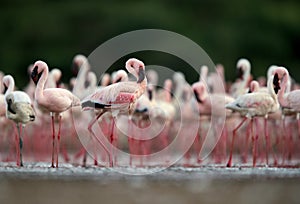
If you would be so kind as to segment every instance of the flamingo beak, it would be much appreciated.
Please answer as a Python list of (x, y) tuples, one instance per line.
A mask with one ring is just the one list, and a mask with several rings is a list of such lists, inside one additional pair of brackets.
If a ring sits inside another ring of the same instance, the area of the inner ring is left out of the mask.
[(4, 84), (4, 89), (3, 94), (5, 94), (8, 89), (9, 88), (5, 85), (7, 84)]
[(197, 91), (195, 89), (194, 91), (194, 95), (198, 103), (203, 103), (203, 102), (198, 95)]
[(242, 67), (238, 67), (237, 72), (237, 78), (241, 79), (242, 81), (243, 79), (244, 72), (242, 68)]
[(147, 90), (148, 94), (148, 97), (151, 102), (153, 97), (152, 91), (153, 90), (149, 89)]
[(280, 89), (281, 89), (280, 85), (280, 81), (279, 78), (278, 73), (275, 73), (273, 81), (274, 89), (275, 93), (277, 94)]
[(37, 85), (38, 82), (43, 72), (43, 71), (40, 73), (38, 73), (38, 66), (35, 66), (31, 73), (31, 77), (35, 84)]
[(72, 65), (72, 70), (73, 76), (77, 76), (80, 68), (79, 64), (77, 62), (73, 62)]
[(145, 71), (142, 69), (140, 69), (138, 73), (138, 79), (137, 83), (141, 83), (145, 78)]

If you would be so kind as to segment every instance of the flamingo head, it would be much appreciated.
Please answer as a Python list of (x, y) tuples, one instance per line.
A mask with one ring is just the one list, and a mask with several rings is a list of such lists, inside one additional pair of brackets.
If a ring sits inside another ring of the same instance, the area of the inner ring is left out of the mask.
[(279, 90), (281, 87), (281, 83), (283, 79), (287, 77), (288, 80), (289, 76), (289, 73), (287, 69), (283, 67), (278, 67), (274, 68), (274, 69), (272, 73), (273, 76), (274, 74), (273, 84), (275, 93), (277, 94)]
[(273, 68), (273, 73), (272, 73), (273, 75), (277, 74), (279, 79), (280, 80), (281, 80), (285, 77), (288, 76), (289, 78), (289, 73), (287, 69), (283, 67), (278, 67), (274, 69)]
[(37, 84), (42, 75), (42, 74), (44, 70), (44, 69), (48, 69), (48, 65), (45, 62), (41, 61), (37, 61), (33, 66), (33, 68), (31, 73), (31, 77), (34, 83)]
[(11, 75), (7, 75), (3, 77), (2, 82), (4, 87), (3, 94), (5, 94), (7, 92), (8, 88), (10, 85), (10, 83), (14, 83), (14, 80), (12, 76)]
[(74, 76), (78, 76), (77, 75), (79, 72), (80, 68), (84, 65), (88, 65), (88, 61), (86, 57), (83, 55), (79, 54), (77, 55), (73, 58), (72, 67), (72, 72)]
[(98, 86), (103, 86), (104, 87), (110, 85), (110, 74), (106, 73), (105, 73), (101, 76), (103, 77), (99, 77), (102, 79), (98, 82)]
[(192, 86), (192, 90), (193, 88), (194, 95), (198, 103), (201, 104), (205, 101), (204, 100), (203, 96), (205, 91), (205, 87), (204, 83), (200, 82), (196, 82), (198, 83), (194, 83)]
[(166, 79), (164, 83), (164, 88), (166, 91), (171, 92), (172, 88), (172, 80), (168, 79)]
[(122, 70), (118, 70), (115, 74), (112, 75), (112, 83), (116, 83), (126, 81), (128, 81), (128, 76), (126, 72), (127, 71)]
[(274, 74), (273, 83), (273, 87), (276, 94), (278, 93), (281, 88), (280, 86), (280, 82), (279, 78), (278, 73), (276, 73)]
[(236, 66), (237, 66), (237, 77), (242, 80), (244, 80), (245, 74), (249, 74), (250, 72), (251, 67), (250, 63), (247, 59), (243, 58), (241, 59), (239, 59)]
[(253, 80), (252, 80), (250, 84), (249, 93), (257, 92), (260, 86), (258, 82), (259, 81)]
[(51, 70), (50, 75), (52, 75), (53, 78), (56, 83), (56, 87), (59, 88), (62, 82), (61, 80), (62, 74), (62, 73), (59, 69), (55, 68)]
[(149, 70), (147, 70), (146, 75), (147, 79), (149, 83), (150, 84), (157, 85), (158, 81), (158, 74), (155, 70), (151, 69)]
[(145, 66), (143, 62), (137, 59), (133, 58), (132, 58), (128, 60), (127, 59), (126, 65), (126, 69), (127, 69), (129, 73), (133, 74), (138, 80), (137, 79), (137, 83), (141, 83), (146, 77), (145, 76)]

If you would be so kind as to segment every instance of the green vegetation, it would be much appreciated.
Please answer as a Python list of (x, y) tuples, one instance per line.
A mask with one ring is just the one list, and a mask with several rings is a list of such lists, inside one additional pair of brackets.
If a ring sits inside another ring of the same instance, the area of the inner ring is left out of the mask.
[[(45, 60), (53, 67), (62, 68), (65, 82), (70, 76), (70, 66), (73, 56), (79, 52), (87, 55), (103, 42), (122, 33), (138, 29), (153, 28), (165, 29), (184, 35), (199, 44), (209, 55), (215, 63), (221, 63), (225, 66), (227, 80), (234, 79), (235, 65), (238, 58), (247, 57), (252, 63), (254, 76), (264, 75), (268, 66), (274, 64), (286, 66), (299, 82), (300, 71), (298, 68), (300, 64), (300, 1), (269, 1), (253, 0), (244, 2), (236, 0), (231, 1), (201, 0), (182, 1), (176, 0), (151, 0), (143, 1), (139, 0), (131, 1), (127, 0), (119, 1), (114, 0), (106, 1), (100, 1), (96, 0), (88, 1), (71, 0), (67, 1), (43, 1), (39, 0), (23, 1), (11, 1), (1, 2), (0, 13), (1, 36), (0, 57), (0, 70), (15, 75), (18, 87), (22, 87), (28, 82), (27, 71), (27, 66), (36, 60), (41, 59)], [(176, 64), (170, 65), (177, 69)]]

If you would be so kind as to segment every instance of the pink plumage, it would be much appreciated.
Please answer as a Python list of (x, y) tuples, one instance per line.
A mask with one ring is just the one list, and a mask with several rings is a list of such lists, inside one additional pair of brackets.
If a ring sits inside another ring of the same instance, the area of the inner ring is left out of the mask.
[(52, 167), (54, 167), (54, 159), (55, 137), (54, 114), (58, 115), (59, 119), (59, 128), (57, 137), (56, 156), (56, 167), (58, 167), (58, 157), (59, 151), (60, 135), (61, 121), (61, 117), (60, 113), (66, 111), (74, 106), (80, 106), (80, 99), (74, 95), (69, 91), (65, 89), (59, 88), (48, 88), (44, 89), (48, 76), (49, 71), (48, 66), (44, 61), (38, 61), (34, 64), (31, 76), (32, 79), (37, 85), (35, 92), (35, 99), (39, 107), (45, 111), (52, 113), (52, 129), (53, 133), (52, 135), (53, 139), (52, 148)]

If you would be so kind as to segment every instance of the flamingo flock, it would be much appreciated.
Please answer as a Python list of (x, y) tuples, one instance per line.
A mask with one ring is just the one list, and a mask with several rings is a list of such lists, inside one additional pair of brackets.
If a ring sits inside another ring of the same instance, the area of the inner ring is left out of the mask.
[[(237, 79), (233, 82), (227, 82), (224, 77), (226, 69), (219, 63), (211, 73), (206, 65), (201, 65), (199, 81), (189, 84), (182, 73), (178, 72), (166, 79), (160, 79), (156, 71), (147, 69), (143, 61), (133, 58), (127, 60), (124, 67), (127, 71), (121, 69), (111, 74), (105, 73), (100, 77), (93, 72), (87, 58), (83, 55), (76, 55), (72, 62), (72, 72), (78, 77), (70, 79), (70, 84), (63, 84), (60, 80), (63, 73), (58, 68), (50, 68), (46, 62), (38, 60), (28, 67), (29, 76), (28, 83), (24, 91), (16, 90), (14, 78), (10, 75), (0, 72), (0, 159), (4, 162), (15, 161), (17, 166), (24, 166), (24, 162), (49, 162), (50, 167), (58, 167), (60, 162), (71, 163), (86, 166), (89, 156), (94, 160), (93, 165), (112, 167), (123, 165), (133, 166), (168, 165), (168, 159), (182, 151), (171, 149), (165, 152), (170, 156), (157, 159), (156, 163), (147, 161), (147, 156), (157, 154), (172, 145), (177, 137), (181, 138), (177, 147), (185, 149), (182, 158), (173, 165), (195, 166), (207, 165), (211, 163), (226, 167), (245, 165), (250, 167), (263, 166), (298, 166), (300, 157), (300, 87), (292, 78), (286, 67), (273, 65), (266, 69), (266, 76), (258, 77), (256, 81), (251, 74), (251, 65), (248, 59), (239, 59), (237, 63)], [(206, 141), (213, 137), (215, 142), (208, 158), (203, 158), (202, 153), (205, 149)], [(164, 80), (164, 87), (158, 87), (158, 80)], [(187, 149), (185, 140), (192, 140)], [(120, 152), (130, 155), (128, 160)], [(216, 130), (222, 126), (220, 136)], [(215, 135), (208, 134), (210, 127)], [(212, 124), (212, 118), (216, 119), (217, 123)], [(252, 160), (247, 159), (252, 154)]]

